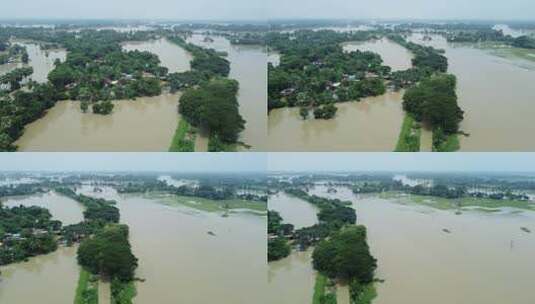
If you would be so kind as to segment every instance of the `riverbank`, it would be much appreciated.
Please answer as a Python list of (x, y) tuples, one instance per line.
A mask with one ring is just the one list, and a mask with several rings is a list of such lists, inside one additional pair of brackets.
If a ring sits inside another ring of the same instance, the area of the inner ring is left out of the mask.
[(142, 195), (147, 198), (155, 199), (160, 203), (173, 207), (182, 206), (202, 211), (211, 212), (227, 212), (238, 211), (242, 209), (250, 210), (256, 213), (260, 212), (265, 214), (267, 206), (266, 202), (255, 202), (237, 199), (229, 200), (219, 200), (221, 201), (212, 200), (196, 197), (182, 196), (178, 196), (162, 193), (153, 192)]
[(417, 195), (391, 191), (392, 192), (384, 192), (379, 194), (378, 197), (382, 199), (394, 199), (402, 203), (410, 203), (423, 205), (442, 210), (476, 211), (491, 212), (500, 212), (504, 209), (508, 208), (512, 208), (520, 210), (535, 211), (535, 203), (528, 201), (500, 200), (484, 198), (465, 197), (458, 199), (450, 199), (438, 197)]

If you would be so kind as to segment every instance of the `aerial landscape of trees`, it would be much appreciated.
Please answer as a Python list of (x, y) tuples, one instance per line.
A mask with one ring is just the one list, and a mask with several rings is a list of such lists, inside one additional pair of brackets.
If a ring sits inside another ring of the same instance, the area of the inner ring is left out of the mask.
[(218, 78), (208, 81), (197, 88), (188, 89), (181, 97), (179, 104), (179, 113), (192, 125), (206, 131), (210, 134), (212, 145), (214, 141), (222, 143), (218, 146), (213, 147), (210, 151), (219, 151), (226, 150), (225, 145), (230, 145), (235, 144), (238, 140), (240, 132), (243, 131), (245, 123), (239, 112), (239, 105), (236, 96), (239, 89), (239, 83), (234, 80), (223, 78)]
[[(0, 126), (0, 151), (13, 151), (18, 148), (13, 143), (21, 136), (25, 125), (41, 117), (59, 100), (79, 100), (82, 113), (90, 112), (106, 116), (114, 111), (113, 100), (130, 99), (140, 97), (161, 95), (168, 87), (171, 92), (189, 89), (201, 90), (214, 88), (220, 82), (216, 79), (228, 77), (230, 70), (230, 62), (225, 58), (226, 54), (187, 42), (188, 30), (164, 30), (123, 32), (103, 29), (97, 30), (85, 26), (76, 32), (61, 28), (54, 30), (43, 28), (3, 27), (0, 31), (0, 64), (17, 60), (27, 64), (28, 58), (26, 48), (10, 42), (11, 37), (27, 40), (37, 44), (43, 50), (54, 48), (63, 48), (67, 51), (66, 61), (55, 60), (53, 68), (48, 75), (48, 83), (38, 85), (28, 80), (33, 72), (31, 67), (18, 68), (0, 77), (0, 83), (4, 90), (0, 90), (0, 99), (5, 106), (0, 111), (2, 122)], [(220, 123), (213, 119), (215, 105), (206, 109), (207, 113), (203, 113), (204, 122), (201, 127), (210, 132), (210, 148), (214, 151), (233, 149), (239, 133), (244, 129), (244, 122), (237, 109), (236, 97), (238, 85), (229, 80), (223, 87), (227, 101), (219, 97), (214, 103), (222, 107)], [(122, 44), (132, 41), (146, 41), (157, 38), (164, 38), (186, 50), (192, 57), (190, 64), (192, 70), (179, 73), (168, 73), (168, 69), (162, 66), (157, 55), (144, 51), (125, 51)], [(17, 92), (26, 82), (25, 95), (10, 95), (5, 93)], [(180, 148), (171, 150), (192, 150), (191, 144), (187, 143), (188, 149)], [(181, 138), (175, 142), (188, 142)], [(230, 90), (235, 94), (226, 94)], [(229, 127), (222, 128), (225, 123)]]

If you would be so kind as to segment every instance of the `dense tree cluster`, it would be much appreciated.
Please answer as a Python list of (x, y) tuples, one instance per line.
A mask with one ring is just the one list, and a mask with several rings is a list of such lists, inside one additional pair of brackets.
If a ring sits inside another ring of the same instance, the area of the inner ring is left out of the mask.
[(268, 90), (268, 109), (297, 106), (305, 108), (318, 109), (316, 118), (326, 119), (334, 117), (335, 109), (334, 103), (360, 99), (369, 96), (382, 95), (385, 91), (384, 78), (390, 74), (390, 68), (383, 65), (380, 56), (374, 53), (357, 51), (345, 52), (341, 43), (351, 41), (362, 41), (374, 38), (374, 33), (367, 32), (339, 33), (332, 31), (314, 31), (302, 30), (291, 34), (274, 32), (267, 35), (268, 45), (282, 55), (279, 66), (269, 65)]
[(11, 92), (17, 90), (21, 87), (21, 82), (25, 79), (32, 75), (34, 71), (32, 67), (25, 67), (21, 68), (18, 68), (5, 74), (0, 76), (0, 85), (9, 85), (9, 88), (8, 92)]
[(51, 252), (57, 249), (55, 234), (61, 229), (62, 223), (52, 219), (50, 212), (46, 209), (38, 207), (27, 207), (21, 206), (9, 208), (3, 207), (0, 202), (0, 265), (2, 265), (24, 260), (30, 257)]
[[(423, 80), (417, 85), (407, 90), (403, 98), (403, 106), (404, 110), (411, 114), (416, 120), (421, 121), (430, 125), (435, 133), (456, 134), (459, 130), (459, 125), (463, 118), (464, 114), (457, 102), (456, 87), (456, 78), (452, 75), (443, 74), (431, 77)], [(434, 147), (440, 145), (440, 143), (434, 143)]]
[(92, 237), (84, 240), (80, 245), (78, 249), (78, 263), (94, 274), (99, 274), (112, 279), (118, 279), (122, 281), (130, 281), (134, 279), (135, 271), (137, 267), (137, 259), (133, 254), (131, 250), (131, 246), (128, 239), (128, 226), (124, 225), (109, 225), (98, 232)]
[(31, 92), (22, 91), (18, 91), (11, 95), (0, 95), (0, 126), (0, 151), (12, 151), (17, 149), (13, 144), (22, 134), (25, 125), (39, 118), (61, 98), (50, 84), (34, 84)]
[(338, 279), (346, 282), (357, 281), (364, 284), (372, 282), (374, 278), (374, 273), (377, 266), (376, 259), (371, 255), (367, 241), (367, 235), (365, 226), (347, 226), (331, 235), (329, 239), (324, 239), (315, 247), (312, 258), (314, 268), (332, 278)]
[(187, 51), (193, 56), (193, 60), (190, 62), (192, 70), (206, 73), (210, 74), (214, 76), (218, 76), (227, 77), (230, 72), (230, 62), (226, 59), (221, 56), (224, 55), (212, 49), (206, 49), (195, 45), (191, 43), (187, 43), (182, 37), (178, 36), (168, 36), (168, 39), (172, 42), (180, 46)]
[(273, 261), (281, 259), (290, 255), (291, 249), (288, 243), (286, 236), (293, 232), (293, 225), (289, 224), (282, 224), (283, 219), (278, 212), (269, 210), (268, 213), (268, 233), (269, 237), (268, 244), (268, 261)]
[(229, 143), (233, 143), (237, 142), (240, 133), (244, 128), (245, 122), (239, 113), (239, 105), (236, 97), (239, 87), (238, 81), (224, 78), (218, 78), (210, 81), (197, 88), (187, 90), (180, 98), (179, 107), (180, 114), (193, 126), (206, 130), (213, 136), (217, 136), (222, 142)]

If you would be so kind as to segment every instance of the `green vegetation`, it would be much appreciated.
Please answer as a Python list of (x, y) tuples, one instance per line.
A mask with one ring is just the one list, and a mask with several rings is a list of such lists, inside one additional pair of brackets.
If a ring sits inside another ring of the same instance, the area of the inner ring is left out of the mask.
[[(248, 209), (253, 211), (262, 212), (266, 212), (266, 204), (262, 202), (256, 202), (238, 199), (220, 200), (215, 200), (198, 197), (182, 196), (172, 196), (162, 195), (161, 198), (163, 203), (170, 206), (175, 206), (179, 205), (203, 211), (212, 212), (230, 211), (234, 209)], [(158, 197), (158, 195), (152, 192), (151, 197)]]
[(177, 36), (168, 36), (169, 41), (178, 45), (187, 51), (193, 56), (193, 60), (191, 62), (191, 66), (192, 70), (206, 73), (212, 76), (218, 76), (227, 77), (230, 72), (230, 65), (229, 61), (221, 57), (219, 53), (214, 50), (210, 49), (206, 49), (187, 42), (181, 37)]
[(93, 113), (98, 114), (105, 115), (109, 114), (113, 111), (114, 105), (111, 101), (107, 100), (109, 101), (105, 101), (94, 103), (92, 107), (93, 111)]
[(80, 271), (79, 278), (74, 301), (74, 304), (98, 304), (98, 279), (87, 271), (81, 267)]
[(313, 262), (314, 268), (331, 278), (335, 278), (347, 282), (355, 280), (363, 284), (372, 282), (374, 278), (374, 272), (377, 266), (376, 259), (371, 256), (367, 242), (367, 235), (365, 226), (346, 226), (330, 236), (330, 238), (322, 240), (315, 248), (313, 254)]
[(377, 297), (377, 291), (374, 283), (361, 284), (357, 281), (353, 281), (350, 285), (350, 298), (352, 304), (372, 304), (373, 300)]
[[(390, 74), (390, 68), (382, 65), (382, 60), (379, 55), (369, 52), (345, 52), (341, 44), (350, 41), (364, 41), (375, 37), (375, 33), (368, 32), (340, 33), (333, 31), (319, 31), (301, 30), (291, 34), (274, 32), (268, 34), (267, 39), (269, 46), (281, 54), (281, 63), (276, 67), (269, 65), (268, 86), (268, 109), (297, 106), (313, 110), (315, 119), (329, 119), (334, 117), (336, 113), (336, 102), (357, 101), (364, 97), (385, 94), (384, 78)], [(305, 119), (309, 115), (302, 115)]]
[(327, 277), (320, 273), (317, 273), (315, 282), (313, 298), (312, 304), (336, 304), (337, 302), (336, 294), (333, 292), (329, 292), (328, 288), (329, 280)]
[(191, 127), (191, 126), (185, 119), (181, 119), (178, 124), (175, 134), (172, 140), (171, 145), (169, 152), (194, 152), (195, 148), (195, 142), (197, 134), (195, 129)]
[(449, 198), (434, 196), (429, 196), (413, 194), (409, 196), (405, 196), (398, 192), (386, 192), (380, 194), (380, 197), (386, 199), (401, 199), (408, 202), (425, 205), (436, 209), (447, 210), (461, 209), (491, 212), (496, 212), (503, 208), (511, 208), (535, 211), (535, 206), (528, 201), (523, 200), (503, 199), (480, 198), (476, 197)]
[[(239, 105), (236, 97), (239, 87), (238, 81), (222, 78), (218, 78), (210, 81), (202, 85), (198, 88), (188, 90), (181, 96), (179, 104), (179, 112), (191, 125), (200, 129), (207, 130), (211, 136), (217, 136), (218, 140), (225, 144), (232, 144), (236, 143), (239, 137), (239, 133), (244, 129), (245, 122), (239, 113)], [(219, 148), (221, 145), (212, 144), (212, 148)]]
[(289, 245), (287, 240), (286, 235), (290, 234), (293, 230), (293, 225), (289, 224), (282, 224), (283, 219), (278, 212), (270, 210), (268, 213), (268, 261), (274, 261), (279, 260), (286, 257), (291, 253), (291, 249)]
[(32, 67), (24, 67), (22, 68), (18, 68), (5, 74), (0, 76), (0, 85), (9, 85), (9, 89), (8, 92), (12, 92), (19, 89), (21, 86), (20, 82), (24, 80), (26, 78), (32, 75), (34, 71)]
[(460, 144), (458, 134), (451, 134), (447, 135), (442, 132), (441, 129), (438, 129), (433, 132), (433, 152), (457, 152), (460, 148)]
[(410, 114), (405, 114), (399, 137), (396, 147), (395, 152), (416, 152), (420, 151), (420, 143), (421, 127), (414, 119)]
[(77, 259), (79, 264), (84, 267), (90, 272), (94, 274), (98, 274), (112, 280), (117, 279), (126, 282), (134, 280), (134, 273), (137, 266), (137, 259), (131, 251), (131, 247), (128, 238), (128, 226), (124, 225), (113, 224), (105, 227), (96, 233), (93, 237), (85, 239), (79, 246)]
[(10, 208), (4, 207), (0, 204), (0, 265), (3, 265), (26, 260), (30, 257), (49, 253), (57, 250), (57, 244), (55, 235), (59, 233), (62, 225), (60, 221), (53, 220), (50, 212), (46, 209), (34, 206), (30, 207), (19, 206)]
[(449, 136), (455, 134), (459, 131), (459, 123), (462, 121), (464, 114), (457, 103), (457, 96), (455, 91), (456, 85), (456, 76), (443, 74), (430, 77), (423, 80), (417, 85), (407, 90), (403, 98), (403, 108), (418, 121), (422, 121), (427, 123), (433, 128), (433, 142), (434, 150), (439, 150), (444, 148), (444, 146), (451, 147), (451, 143), (444, 144), (445, 141), (450, 141)]
[(111, 289), (112, 297), (111, 304), (133, 304), (133, 299), (137, 293), (134, 281), (124, 282), (118, 279), (114, 279), (111, 284)]
[(4, 95), (0, 94), (0, 104), (3, 104), (0, 108), (0, 151), (13, 151), (17, 148), (12, 144), (22, 135), (25, 125), (43, 116), (47, 109), (51, 108), (61, 97), (50, 84), (32, 84), (32, 92), (18, 91), (11, 95)]

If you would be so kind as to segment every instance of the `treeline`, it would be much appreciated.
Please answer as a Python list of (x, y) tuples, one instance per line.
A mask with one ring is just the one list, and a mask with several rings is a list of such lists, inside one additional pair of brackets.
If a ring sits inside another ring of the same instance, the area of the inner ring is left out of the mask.
[(131, 246), (128, 239), (128, 226), (113, 224), (105, 227), (94, 234), (94, 236), (83, 241), (78, 249), (78, 256), (77, 254), (78, 263), (90, 272), (94, 274), (99, 274), (111, 280), (117, 280), (125, 282), (132, 281), (138, 264), (137, 259), (133, 254), (131, 250)]
[(32, 67), (25, 67), (21, 68), (18, 68), (11, 71), (5, 74), (0, 76), (0, 85), (8, 85), (9, 87), (8, 92), (12, 92), (16, 90), (20, 89), (22, 81), (32, 75), (34, 71)]
[(107, 225), (118, 223), (120, 218), (119, 209), (114, 206), (116, 201), (110, 201), (103, 199), (86, 196), (81, 194), (77, 194), (71, 188), (56, 188), (55, 191), (78, 202), (86, 208), (83, 213), (84, 217), (84, 221), (79, 223), (70, 225), (63, 227), (62, 234), (63, 240), (69, 245), (76, 242), (79, 242), (92, 235)]
[(57, 101), (64, 97), (57, 92), (53, 86), (49, 84), (32, 84), (32, 89), (30, 92), (24, 91), (17, 91), (13, 94), (9, 95), (0, 95), (0, 104), (3, 104), (0, 108), (0, 151), (15, 151), (14, 142), (22, 135), (25, 125), (30, 123), (42, 117), (48, 109), (52, 107)]
[(120, 193), (138, 193), (161, 192), (167, 193), (179, 196), (198, 197), (218, 201), (225, 200), (238, 199), (267, 202), (267, 196), (263, 195), (247, 194), (237, 194), (235, 187), (221, 185), (217, 187), (205, 183), (195, 186), (182, 185), (178, 187), (173, 186), (161, 181), (148, 181), (141, 183), (128, 183), (117, 187), (117, 191)]
[(468, 30), (463, 30), (451, 32), (448, 32), (444, 34), (448, 42), (471, 43), (491, 42), (496, 43), (502, 43), (513, 47), (531, 49), (535, 49), (535, 38), (525, 35), (517, 37), (516, 38), (509, 35), (505, 35), (502, 31), (489, 28), (488, 29), (484, 29), (472, 31)]
[(193, 126), (206, 131), (210, 134), (210, 142), (211, 146), (209, 150), (213, 152), (229, 150), (226, 146), (236, 144), (239, 138), (240, 132), (244, 130), (245, 122), (239, 112), (239, 104), (236, 96), (239, 89), (239, 83), (234, 80), (223, 78), (217, 78), (204, 83), (199, 88), (192, 88), (184, 92), (179, 101), (179, 113)]
[(429, 77), (421, 81), (420, 83), (406, 91), (403, 97), (403, 106), (404, 110), (412, 115), (416, 120), (421, 121), (429, 125), (433, 131), (433, 149), (436, 151), (442, 151), (442, 146), (447, 142), (449, 137), (453, 136), (459, 132), (459, 124), (463, 119), (464, 113), (457, 103), (456, 86), (456, 79), (454, 75), (443, 74)]
[(61, 221), (53, 220), (49, 210), (42, 208), (33, 206), (29, 207), (20, 206), (11, 208), (5, 207), (0, 203), (0, 265), (3, 265), (26, 260), (31, 257), (52, 252), (57, 249), (56, 234), (59, 234), (62, 225)]
[(430, 46), (425, 46), (410, 42), (398, 34), (389, 34), (388, 38), (409, 50), (413, 55), (412, 64), (412, 68), (402, 71), (393, 72), (391, 76), (391, 84), (397, 89), (409, 87), (430, 76), (436, 73), (443, 73), (447, 72), (448, 66), (448, 59), (443, 55), (443, 51), (434, 48)]
[(8, 63), (19, 62), (26, 64), (29, 62), (29, 56), (26, 47), (21, 46), (17, 44), (11, 45), (8, 39), (4, 40), (0, 36), (0, 52), (6, 52), (4, 53), (0, 53), (0, 65)]
[(283, 220), (279, 213), (275, 211), (269, 210), (268, 213), (268, 250), (267, 255), (268, 261), (274, 261), (279, 260), (286, 257), (290, 254), (291, 250), (287, 237), (289, 235), (293, 232), (294, 228), (292, 224), (282, 224)]
[[(271, 211), (268, 215), (268, 261), (283, 258), (289, 254), (289, 248), (288, 240), (291, 240), (292, 244), (303, 250), (310, 246), (315, 246), (312, 256), (314, 269), (320, 273), (318, 277), (325, 276), (334, 282), (343, 282), (348, 284), (350, 288), (350, 296), (352, 303), (358, 303), (357, 301), (374, 280), (374, 274), (377, 267), (377, 261), (371, 254), (368, 246), (366, 228), (362, 226), (356, 226), (356, 214), (354, 209), (350, 207), (351, 202), (310, 195), (304, 190), (295, 188), (284, 190), (290, 195), (295, 196), (312, 204), (320, 210), (317, 215), (320, 224), (293, 231), (293, 225), (284, 225), (279, 214)], [(319, 301), (330, 301), (324, 298)]]
[[(442, 51), (429, 46), (424, 46), (406, 41), (400, 34), (393, 34), (388, 37), (406, 48), (414, 54), (412, 61), (413, 68), (392, 73), (392, 84), (397, 88), (408, 88), (403, 97), (403, 108), (411, 118), (430, 127), (433, 131), (433, 151), (446, 152), (458, 150), (459, 146), (457, 135), (460, 123), (464, 117), (464, 113), (458, 104), (456, 90), (456, 76), (446, 73), (448, 68), (448, 62)], [(409, 134), (402, 134), (404, 140), (415, 141)], [(407, 127), (407, 132), (412, 132), (411, 128)]]

